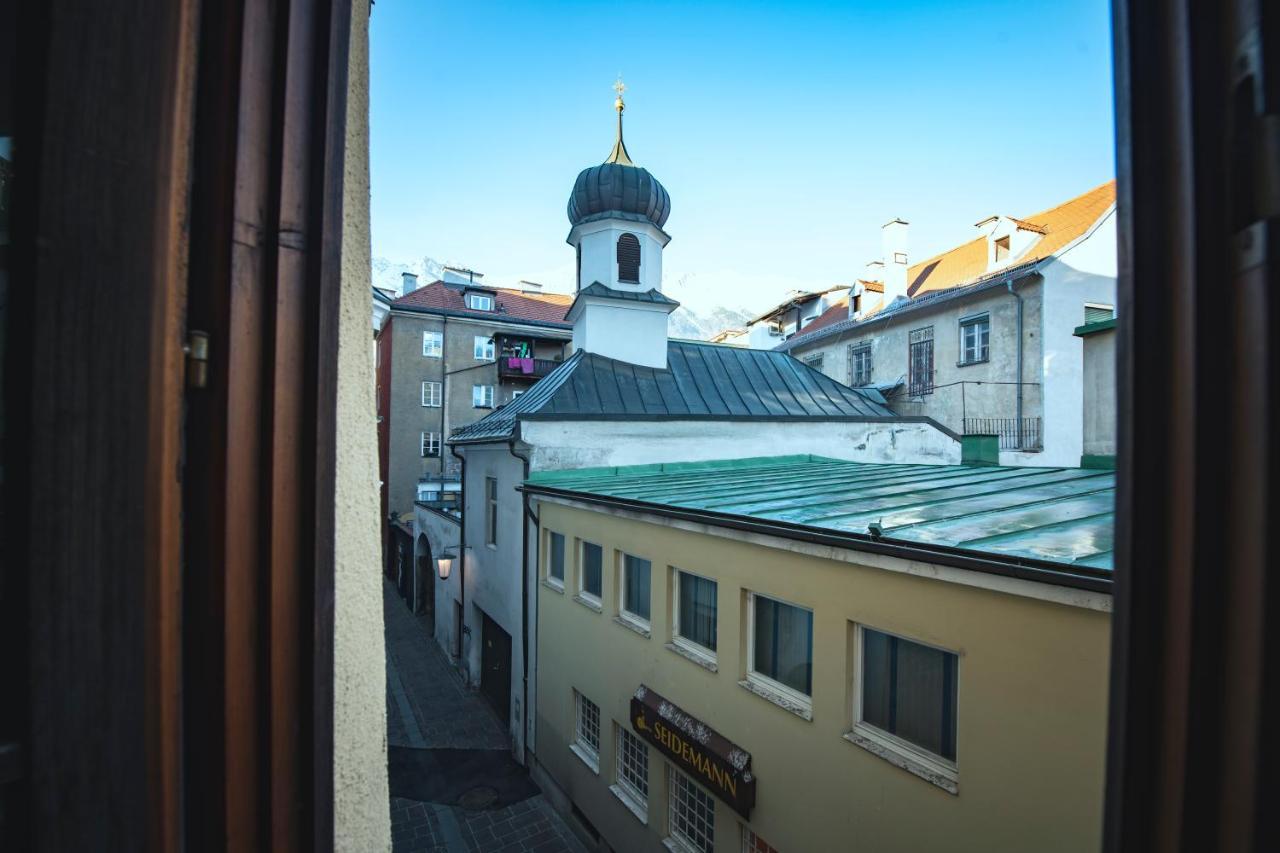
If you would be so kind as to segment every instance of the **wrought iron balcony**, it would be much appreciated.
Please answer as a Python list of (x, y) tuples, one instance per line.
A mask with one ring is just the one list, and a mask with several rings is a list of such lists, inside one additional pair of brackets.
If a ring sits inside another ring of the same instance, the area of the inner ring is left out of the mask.
[(963, 421), (963, 432), (967, 435), (998, 435), (1000, 450), (1042, 451), (1043, 447), (1043, 439), (1041, 429), (1041, 419), (1037, 417), (1018, 418), (976, 418), (966, 417)]
[(506, 379), (525, 379), (531, 381), (536, 381), (546, 376), (563, 362), (549, 359), (509, 357), (504, 356), (498, 359), (499, 377)]

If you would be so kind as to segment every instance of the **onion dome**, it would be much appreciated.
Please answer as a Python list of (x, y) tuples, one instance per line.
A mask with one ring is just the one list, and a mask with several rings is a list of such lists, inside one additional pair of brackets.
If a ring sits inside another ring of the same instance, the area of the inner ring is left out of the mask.
[(623, 142), (622, 119), (625, 105), (622, 99), (623, 87), (620, 80), (615, 86), (618, 96), (615, 105), (618, 117), (616, 142), (607, 160), (600, 165), (585, 169), (578, 175), (567, 206), (568, 218), (573, 226), (592, 220), (617, 216), (627, 219), (646, 220), (661, 229), (670, 214), (670, 196), (662, 184), (645, 169), (635, 165), (630, 158)]

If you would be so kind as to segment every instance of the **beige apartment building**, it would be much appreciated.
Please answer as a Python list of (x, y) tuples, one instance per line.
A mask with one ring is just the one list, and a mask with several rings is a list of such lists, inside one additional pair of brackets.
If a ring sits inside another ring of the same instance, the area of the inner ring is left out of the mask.
[(537, 653), (539, 657), (533, 771), (552, 802), (616, 851), (739, 851), (1077, 851), (1098, 849), (1101, 837), (1107, 708), (1113, 472), (1105, 470), (870, 464), (804, 456), (536, 473), (523, 487), (538, 521)]

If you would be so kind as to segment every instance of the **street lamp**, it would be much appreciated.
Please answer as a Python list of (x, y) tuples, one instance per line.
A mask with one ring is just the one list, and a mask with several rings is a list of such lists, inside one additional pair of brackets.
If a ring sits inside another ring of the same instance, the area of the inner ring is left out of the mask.
[(445, 550), (436, 560), (438, 575), (442, 581), (449, 578), (456, 556), (450, 552)]

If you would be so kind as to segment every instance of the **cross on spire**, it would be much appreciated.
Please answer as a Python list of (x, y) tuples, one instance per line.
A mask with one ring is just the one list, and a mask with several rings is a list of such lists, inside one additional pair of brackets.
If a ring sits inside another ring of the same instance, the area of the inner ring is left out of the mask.
[(634, 165), (627, 152), (623, 140), (622, 118), (625, 107), (623, 95), (627, 88), (623, 82), (620, 72), (612, 88), (616, 93), (615, 108), (618, 114), (617, 125), (617, 138), (611, 153), (604, 163), (615, 163), (628, 166)]

